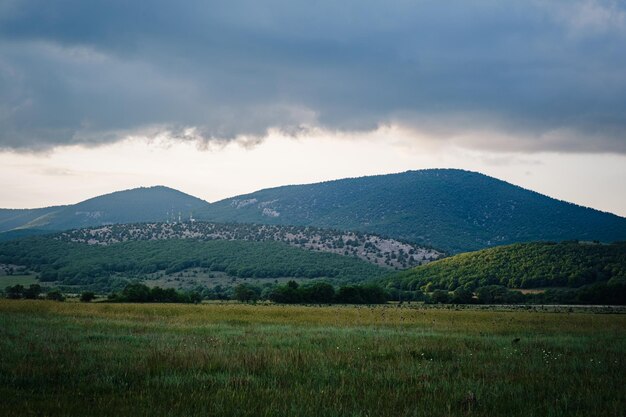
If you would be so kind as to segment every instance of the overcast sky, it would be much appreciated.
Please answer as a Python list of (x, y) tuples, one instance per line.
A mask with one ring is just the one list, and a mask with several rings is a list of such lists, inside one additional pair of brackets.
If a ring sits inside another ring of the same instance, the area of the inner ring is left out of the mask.
[(268, 186), (433, 167), (457, 167), (483, 172), (562, 199), (626, 216), (626, 2), (617, 0), (429, 1), (318, 0), (312, 1), (205, 0), (133, 2), (118, 0), (0, 0), (0, 207), (28, 207), (74, 202), (97, 194), (140, 185), (167, 184), (211, 201)]

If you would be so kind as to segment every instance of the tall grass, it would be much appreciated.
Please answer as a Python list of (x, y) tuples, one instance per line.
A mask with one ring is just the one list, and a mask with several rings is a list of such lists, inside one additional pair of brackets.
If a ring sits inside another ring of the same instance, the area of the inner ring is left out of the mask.
[(623, 386), (626, 364), (626, 315), (617, 315), (394, 308), (390, 307), (318, 307), (226, 304), (180, 305), (86, 304), (4, 300), (0, 302), (0, 415), (119, 416), (200, 416), (221, 415), (256, 416), (620, 416), (626, 408)]

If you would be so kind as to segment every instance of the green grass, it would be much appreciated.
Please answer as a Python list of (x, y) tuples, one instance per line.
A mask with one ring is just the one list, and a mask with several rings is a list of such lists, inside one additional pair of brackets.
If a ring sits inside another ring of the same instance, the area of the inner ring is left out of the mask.
[(27, 274), (25, 275), (6, 275), (0, 276), (0, 289), (4, 290), (8, 286), (12, 286), (20, 284), (26, 287), (30, 285), (39, 283), (38, 278), (37, 280), (36, 275), (32, 274)]
[(324, 307), (224, 304), (180, 305), (87, 304), (0, 300), (0, 415), (117, 416), (209, 416), (214, 415), (271, 416), (620, 416), (626, 408), (623, 378), (626, 373), (626, 314), (557, 313), (403, 308), (394, 307)]
[(149, 275), (142, 283), (150, 287), (158, 286), (162, 288), (174, 288), (180, 290), (195, 290), (198, 286), (212, 288), (218, 285), (225, 287), (232, 287), (239, 284), (244, 283), (260, 286), (267, 284), (285, 284), (289, 281), (293, 280), (299, 283), (306, 283), (313, 280), (309, 278), (293, 277), (294, 276), (263, 278), (257, 278), (251, 277), (241, 278), (217, 271), (206, 271), (201, 268), (192, 268), (182, 271), (170, 274), (164, 274), (161, 272)]

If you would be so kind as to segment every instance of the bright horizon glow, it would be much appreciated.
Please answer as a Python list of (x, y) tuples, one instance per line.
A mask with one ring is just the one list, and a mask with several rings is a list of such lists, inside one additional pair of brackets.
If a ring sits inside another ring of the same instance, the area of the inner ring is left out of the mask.
[(295, 139), (273, 131), (262, 143), (250, 145), (244, 141), (202, 145), (193, 141), (182, 142), (165, 139), (129, 138), (121, 142), (97, 147), (71, 146), (60, 147), (43, 154), (0, 152), (0, 208), (33, 208), (76, 203), (103, 194), (143, 186), (164, 185), (212, 202), (261, 189), (292, 184), (303, 184), (344, 178), (393, 173), (430, 168), (456, 168), (479, 172), (561, 200), (626, 216), (626, 196), (621, 191), (626, 180), (626, 156), (610, 154), (514, 153), (469, 150), (452, 144), (439, 144), (397, 129), (385, 128), (367, 134), (352, 135), (317, 132)]

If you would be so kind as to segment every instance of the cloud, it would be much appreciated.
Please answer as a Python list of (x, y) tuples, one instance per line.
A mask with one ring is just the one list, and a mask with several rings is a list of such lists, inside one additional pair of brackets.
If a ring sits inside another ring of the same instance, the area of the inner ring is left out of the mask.
[(566, 24), (570, 26), (573, 36), (583, 36), (592, 35), (614, 31), (618, 31), (622, 32), (626, 31), (626, 13), (623, 8), (617, 0), (602, 1), (596, 0), (582, 0), (584, 1), (571, 2), (560, 9), (560, 15)]
[(295, 134), (311, 129), (345, 132), (369, 132), (391, 124), (421, 132), (437, 140), (454, 142), (469, 147), (496, 150), (626, 153), (626, 53), (625, 8), (623, 2), (566, 0), (503, 2), (492, 0), (440, 2), (436, 1), (321, 0), (316, 2), (235, 0), (227, 2), (191, 0), (184, 2), (157, 0), (149, 3), (114, 0), (79, 1), (11, 0), (0, 5), (0, 149), (35, 150), (68, 144), (96, 145), (135, 135), (150, 136), (168, 134), (179, 140), (222, 141), (236, 139), (252, 145), (273, 130)]

